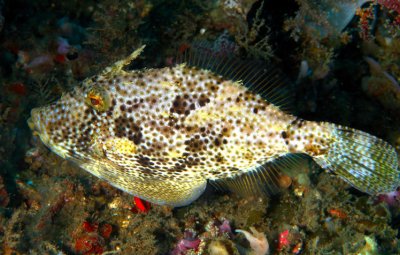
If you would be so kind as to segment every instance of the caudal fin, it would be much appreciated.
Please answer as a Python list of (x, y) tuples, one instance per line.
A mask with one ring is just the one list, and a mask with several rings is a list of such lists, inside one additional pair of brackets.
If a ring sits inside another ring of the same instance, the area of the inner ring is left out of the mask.
[(384, 141), (367, 133), (346, 127), (327, 123), (323, 123), (326, 129), (329, 133), (328, 137), (329, 145), (325, 153), (314, 157), (317, 163), (323, 167), (331, 170), (342, 178), (361, 191), (371, 194), (383, 193), (395, 190), (400, 184), (400, 173), (397, 154), (393, 147)]

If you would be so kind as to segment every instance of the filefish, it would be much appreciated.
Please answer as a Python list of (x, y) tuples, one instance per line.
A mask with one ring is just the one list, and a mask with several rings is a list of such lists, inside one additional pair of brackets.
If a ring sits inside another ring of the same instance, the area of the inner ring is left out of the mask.
[(297, 155), (307, 155), (322, 167), (332, 172), (363, 192), (374, 194), (392, 191), (400, 184), (398, 157), (393, 147), (386, 142), (365, 132), (326, 122), (313, 122), (298, 118), (284, 110), (286, 95), (279, 85), (278, 75), (274, 72), (229, 58), (220, 59), (212, 54), (201, 54), (187, 53), (182, 61), (171, 67), (125, 71), (125, 67), (141, 53), (143, 46), (126, 58), (107, 68), (99, 74), (88, 78), (53, 104), (32, 109), (28, 123), (44, 144), (61, 157), (72, 161), (87, 171), (122, 190), (153, 203), (174, 206), (188, 205), (202, 194), (208, 183), (224, 184), (233, 189), (252, 192), (274, 190), (286, 165), (297, 160)]

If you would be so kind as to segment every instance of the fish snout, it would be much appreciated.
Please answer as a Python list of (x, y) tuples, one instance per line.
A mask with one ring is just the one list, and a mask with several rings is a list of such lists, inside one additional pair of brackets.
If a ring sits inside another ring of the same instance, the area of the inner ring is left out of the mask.
[(29, 127), (33, 132), (34, 135), (36, 135), (42, 131), (40, 127), (41, 120), (41, 116), (40, 115), (41, 109), (39, 108), (35, 108), (31, 110), (31, 115), (29, 119), (28, 118), (27, 123)]

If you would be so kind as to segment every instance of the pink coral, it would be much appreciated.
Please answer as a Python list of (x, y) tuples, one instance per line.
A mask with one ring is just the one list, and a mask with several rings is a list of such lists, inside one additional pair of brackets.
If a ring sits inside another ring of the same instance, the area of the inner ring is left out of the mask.
[(393, 207), (400, 207), (400, 188), (398, 188), (398, 189), (392, 192), (387, 193), (378, 195), (377, 200), (379, 202), (384, 202)]
[(376, 1), (381, 5), (392, 11), (398, 12), (396, 13), (400, 15), (400, 2), (397, 0), (380, 0)]
[(62, 37), (58, 37), (57, 40), (57, 53), (60, 54), (65, 55), (70, 51), (71, 47), (67, 39), (66, 39)]
[(184, 234), (184, 236), (177, 244), (174, 249), (170, 254), (173, 255), (182, 255), (186, 254), (189, 250), (197, 250), (199, 246), (201, 241), (200, 239), (196, 237), (196, 235), (193, 231), (189, 230), (186, 230)]
[(218, 226), (219, 231), (221, 234), (226, 233), (230, 235), (232, 234), (232, 230), (230, 224), (230, 222), (226, 219), (225, 218), (220, 226)]
[(175, 248), (171, 253), (171, 255), (176, 255), (187, 254), (185, 253), (189, 250), (196, 250), (198, 247), (200, 243), (200, 239), (196, 239), (192, 240), (183, 239), (179, 241)]

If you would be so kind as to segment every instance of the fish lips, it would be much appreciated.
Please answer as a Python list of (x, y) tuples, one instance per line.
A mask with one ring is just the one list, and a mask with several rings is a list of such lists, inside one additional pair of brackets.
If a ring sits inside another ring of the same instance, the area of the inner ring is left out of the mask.
[(41, 113), (41, 108), (35, 108), (31, 110), (31, 115), (29, 119), (28, 117), (27, 123), (29, 127), (33, 132), (34, 135), (38, 135), (42, 132), (42, 128), (40, 126), (40, 122), (41, 116), (40, 111)]

